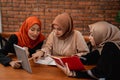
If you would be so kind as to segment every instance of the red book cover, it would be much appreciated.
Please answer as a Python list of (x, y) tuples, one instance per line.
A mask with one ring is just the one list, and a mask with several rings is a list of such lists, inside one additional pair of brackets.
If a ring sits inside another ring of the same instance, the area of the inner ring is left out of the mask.
[(85, 68), (81, 61), (80, 62), (80, 58), (76, 56), (66, 57), (61, 58), (52, 56), (52, 57), (55, 61), (56, 63), (64, 67), (65, 65), (65, 63), (67, 63), (70, 70), (85, 70)]

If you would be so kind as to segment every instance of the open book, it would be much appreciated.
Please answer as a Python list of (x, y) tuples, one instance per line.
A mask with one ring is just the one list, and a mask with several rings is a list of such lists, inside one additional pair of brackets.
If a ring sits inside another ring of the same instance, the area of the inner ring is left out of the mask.
[(55, 61), (56, 63), (64, 67), (65, 65), (65, 63), (67, 63), (70, 70), (85, 70), (85, 68), (81, 61), (80, 62), (80, 58), (76, 56), (66, 57), (61, 58), (53, 56), (51, 56)]
[(67, 64), (68, 62), (68, 66), (70, 70), (85, 70), (85, 68), (81, 61), (80, 61), (79, 57), (75, 56), (67, 57), (63, 57), (53, 56), (49, 55), (49, 56), (44, 57), (38, 60), (36, 63), (40, 64), (49, 65), (54, 65), (58, 64), (64, 67), (66, 62)]
[(57, 64), (55, 63), (54, 59), (49, 56), (45, 56), (47, 57), (43, 57), (41, 58), (36, 62), (35, 63), (47, 65), (53, 65), (53, 66)]

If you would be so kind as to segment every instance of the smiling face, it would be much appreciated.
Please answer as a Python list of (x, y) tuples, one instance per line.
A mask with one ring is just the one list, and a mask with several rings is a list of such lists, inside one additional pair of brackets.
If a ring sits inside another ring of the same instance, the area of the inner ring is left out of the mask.
[(35, 24), (28, 30), (28, 35), (30, 39), (35, 40), (37, 39), (40, 33), (40, 29), (39, 25)]
[(63, 40), (70, 36), (73, 32), (73, 22), (72, 18), (69, 14), (65, 13), (61, 13), (63, 14), (58, 14), (60, 15), (56, 16), (52, 23), (52, 27), (54, 30), (57, 37), (60, 37), (58, 38)]
[(61, 29), (63, 28), (57, 25), (53, 25), (53, 31), (54, 31), (56, 36), (59, 37), (61, 37), (64, 33), (63, 29)]

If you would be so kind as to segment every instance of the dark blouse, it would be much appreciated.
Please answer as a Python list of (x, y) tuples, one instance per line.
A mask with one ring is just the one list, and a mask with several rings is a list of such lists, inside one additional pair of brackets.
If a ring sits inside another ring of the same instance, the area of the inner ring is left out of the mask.
[[(18, 43), (18, 39), (16, 35), (14, 34), (12, 35), (11, 35), (8, 41), (5, 45), (5, 46), (2, 47), (2, 49), (0, 49), (0, 63), (4, 65), (4, 66), (8, 66), (10, 64), (8, 63), (12, 61), (12, 59), (6, 55), (9, 53), (14, 53), (15, 55), (15, 52), (13, 44), (17, 44)], [(30, 56), (34, 53), (35, 53), (36, 50), (41, 48), (43, 44), (43, 42), (40, 42), (38, 45), (31, 49), (32, 48), (28, 48), (30, 55)]]
[[(96, 66), (90, 70), (92, 74), (93, 75), (97, 78), (106, 78), (108, 80), (117, 80), (114, 78), (120, 79), (119, 74), (118, 74), (120, 71), (120, 61), (119, 63), (120, 59), (120, 50), (115, 44), (111, 42), (107, 42), (103, 47), (101, 54), (100, 56), (98, 53), (98, 51), (91, 53), (85, 56), (84, 57), (89, 60), (83, 62), (86, 64), (88, 63), (96, 62)], [(92, 76), (89, 76), (91, 75), (86, 72), (88, 71), (82, 71), (84, 72), (80, 71), (75, 71), (76, 73), (76, 77), (79, 78), (92, 78)]]

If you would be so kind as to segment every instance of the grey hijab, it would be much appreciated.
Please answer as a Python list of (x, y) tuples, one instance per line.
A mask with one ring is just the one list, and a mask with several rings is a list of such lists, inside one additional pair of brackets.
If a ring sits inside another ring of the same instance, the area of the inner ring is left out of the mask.
[(120, 50), (120, 30), (115, 26), (107, 22), (103, 21), (100, 21), (93, 24), (90, 24), (89, 26), (91, 34), (93, 37), (95, 41), (97, 48), (100, 52), (101, 53), (102, 48), (104, 45), (104, 43), (108, 42), (112, 42), (116, 44), (116, 45)]

